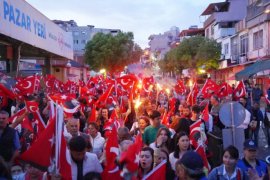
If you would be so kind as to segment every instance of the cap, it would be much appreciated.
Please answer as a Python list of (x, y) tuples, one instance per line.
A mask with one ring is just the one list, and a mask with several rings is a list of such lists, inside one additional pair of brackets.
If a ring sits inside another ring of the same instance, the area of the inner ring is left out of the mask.
[(188, 170), (191, 170), (195, 172), (201, 173), (201, 170), (203, 170), (203, 161), (200, 155), (197, 153), (193, 151), (187, 151), (182, 157), (180, 161), (180, 164), (184, 165)]
[(245, 139), (244, 145), (244, 149), (257, 149), (257, 144), (255, 143), (256, 142), (251, 139), (247, 139), (246, 141)]

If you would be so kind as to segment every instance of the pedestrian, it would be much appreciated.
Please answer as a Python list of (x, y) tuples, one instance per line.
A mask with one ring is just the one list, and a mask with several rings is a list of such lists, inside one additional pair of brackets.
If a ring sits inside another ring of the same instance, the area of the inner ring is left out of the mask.
[(257, 159), (258, 147), (254, 140), (250, 139), (246, 139), (244, 143), (244, 157), (240, 160), (237, 163), (237, 167), (241, 168), (245, 173), (249, 173), (247, 172), (251, 170), (254, 171), (260, 177), (261, 177), (266, 174), (268, 174), (267, 169), (267, 165), (264, 161)]
[(260, 89), (258, 84), (255, 84), (255, 87), (252, 88), (252, 95), (253, 103), (257, 103), (260, 104), (260, 101), (261, 97), (263, 94), (262, 90)]
[(239, 154), (238, 149), (234, 146), (230, 145), (224, 150), (223, 157), (223, 164), (213, 169), (212, 170), (208, 176), (208, 179), (211, 180), (244, 180), (248, 178), (246, 173), (243, 170), (236, 166), (237, 162), (239, 158)]
[(73, 180), (78, 179), (83, 179), (83, 176), (87, 174), (89, 172), (94, 172), (101, 173), (103, 170), (101, 165), (96, 155), (92, 153), (86, 152), (86, 144), (87, 146), (85, 139), (81, 136), (75, 136), (71, 138), (68, 144), (69, 150), (70, 150), (71, 160), (71, 164), (72, 178)]
[(155, 141), (157, 134), (158, 130), (163, 127), (165, 127), (165, 126), (161, 124), (161, 115), (159, 111), (155, 110), (152, 113), (152, 115), (150, 117), (152, 121), (152, 125), (149, 126), (145, 128), (145, 130), (143, 136), (143, 140), (146, 145), (149, 145)]
[(20, 145), (19, 138), (18, 134), (14, 128), (9, 127), (8, 122), (9, 113), (1, 109), (0, 114), (0, 156), (11, 166), (15, 159), (19, 154)]

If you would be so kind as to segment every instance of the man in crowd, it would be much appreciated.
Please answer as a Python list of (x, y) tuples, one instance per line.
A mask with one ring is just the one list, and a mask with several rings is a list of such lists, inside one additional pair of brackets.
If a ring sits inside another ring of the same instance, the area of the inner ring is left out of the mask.
[(152, 125), (148, 126), (147, 128), (146, 126), (143, 136), (143, 140), (146, 145), (148, 145), (155, 141), (158, 130), (162, 127), (166, 127), (161, 124), (161, 115), (159, 111), (156, 110), (155, 109), (150, 117), (152, 120)]
[(244, 142), (244, 158), (238, 161), (237, 166), (247, 173), (249, 172), (247, 171), (253, 170), (257, 173), (259, 177), (261, 177), (266, 174), (268, 174), (267, 169), (267, 165), (264, 161), (257, 159), (257, 153), (258, 147), (254, 140), (248, 139)]
[(74, 117), (67, 119), (67, 125), (66, 123), (67, 132), (70, 134), (66, 134), (68, 139), (72, 138), (70, 137), (79, 136), (83, 136), (81, 137), (85, 138), (85, 140), (90, 141), (90, 139), (89, 135), (88, 135), (84, 133), (79, 131), (80, 127), (80, 123), (79, 119), (73, 118)]
[(69, 150), (70, 150), (71, 160), (72, 179), (83, 179), (83, 176), (89, 172), (94, 172), (101, 173), (103, 170), (100, 164), (96, 155), (92, 153), (86, 152), (86, 144), (87, 146), (85, 139), (81, 136), (75, 136), (71, 138), (68, 144)]
[(6, 162), (10, 165), (14, 162), (15, 159), (19, 154), (20, 145), (18, 133), (12, 128), (8, 126), (8, 119), (9, 115), (8, 112), (1, 110), (0, 113), (0, 156), (2, 156)]

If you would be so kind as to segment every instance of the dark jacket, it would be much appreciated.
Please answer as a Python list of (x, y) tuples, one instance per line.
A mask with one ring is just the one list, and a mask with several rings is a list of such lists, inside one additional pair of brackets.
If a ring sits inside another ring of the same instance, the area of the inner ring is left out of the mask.
[(0, 156), (2, 156), (3, 157), (5, 161), (9, 162), (11, 159), (13, 155), (14, 151), (14, 140), (16, 131), (14, 129), (7, 126), (4, 130), (0, 138)]

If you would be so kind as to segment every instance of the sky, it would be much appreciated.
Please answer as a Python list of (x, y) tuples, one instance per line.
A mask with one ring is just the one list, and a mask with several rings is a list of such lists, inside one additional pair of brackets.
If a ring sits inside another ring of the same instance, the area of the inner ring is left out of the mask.
[(175, 26), (182, 30), (187, 29), (192, 25), (197, 25), (202, 28), (205, 16), (200, 16), (209, 4), (215, 2), (221, 2), (225, 0), (45, 0), (27, 0), (27, 2), (50, 19), (52, 20), (56, 19), (61, 20), (75, 20), (79, 26), (93, 25), (97, 28), (119, 29), (125, 32), (133, 32), (134, 36), (134, 41), (143, 48), (148, 47), (148, 37), (153, 34), (161, 34), (167, 31), (172, 27)]

